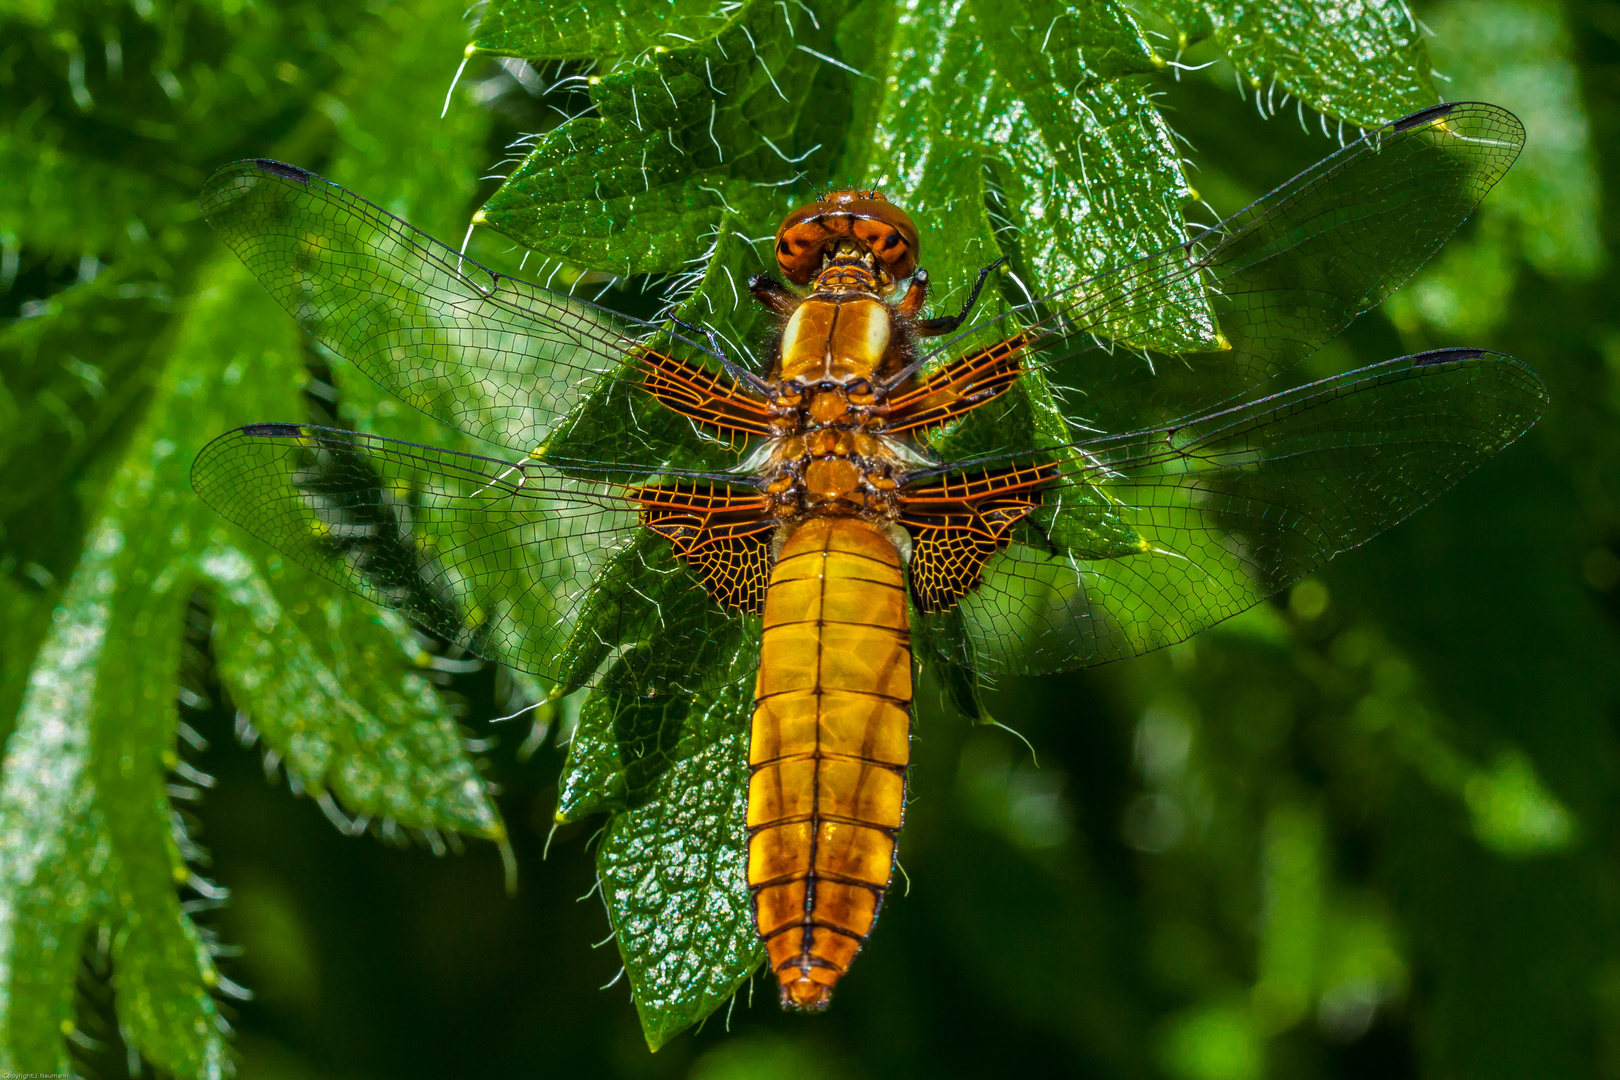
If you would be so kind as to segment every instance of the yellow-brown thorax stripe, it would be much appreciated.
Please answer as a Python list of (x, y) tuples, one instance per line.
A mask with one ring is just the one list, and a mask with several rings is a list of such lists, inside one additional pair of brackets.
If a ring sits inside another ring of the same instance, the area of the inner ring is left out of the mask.
[(748, 883), (754, 895), (757, 923), (786, 1003), (812, 1009), (824, 1007), (872, 926), (892, 872), (896, 833), (901, 823), (909, 739), (912, 674), (907, 601), (899, 552), (881, 529), (854, 517), (812, 517), (788, 538), (772, 572), (764, 606), (764, 629), (750, 750)]
[(781, 378), (812, 384), (828, 381), (843, 383), (859, 378), (868, 380), (881, 368), (892, 343), (892, 311), (876, 297), (862, 293), (838, 294), (817, 294), (803, 302), (788, 320), (781, 344)]

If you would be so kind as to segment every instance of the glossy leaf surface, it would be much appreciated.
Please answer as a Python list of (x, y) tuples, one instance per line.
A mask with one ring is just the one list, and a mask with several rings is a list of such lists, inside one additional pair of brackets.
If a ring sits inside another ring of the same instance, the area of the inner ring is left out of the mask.
[(1326, 1), (1245, 3), (1225, 0), (1155, 0), (1148, 6), (1172, 25), (1182, 47), (1212, 36), (1263, 114), (1288, 108), (1288, 97), (1325, 116), (1364, 127), (1384, 123), (1435, 100), (1433, 76), (1418, 19), (1404, 0), (1373, 0), (1348, 6)]
[[(745, 880), (748, 718), (754, 681), (749, 674), (691, 701), (598, 696), (591, 703), (611, 715), (611, 736), (621, 763), (625, 801), (608, 826), (597, 862), (604, 898), (649, 1045), (653, 1050), (727, 1001), (751, 975), (763, 956)], [(581, 716), (582, 729), (607, 717)], [(577, 767), (572, 757), (565, 781)]]
[[(908, 482), (1056, 457), (1061, 473), (1038, 512), (956, 608), (919, 616), (920, 655), (941, 663), (955, 686), (966, 672), (1028, 674), (1095, 664), (1160, 648), (1251, 606), (1419, 507), (1527, 429), (1545, 405), (1539, 381), (1514, 361), (1473, 352), (1404, 359), (1266, 398), (1261, 391), (1391, 292), (1451, 234), (1517, 156), (1523, 130), (1501, 109), (1469, 104), (1431, 109), (1371, 134), (1205, 234), (980, 322), (931, 354), (939, 362), (1025, 329), (1038, 337), (1031, 365), (1013, 393), (949, 426), (932, 442), (945, 464), (915, 471)], [(747, 486), (747, 475), (675, 468), (673, 462), (721, 466), (747, 448), (688, 437), (642, 394), (636, 352), (656, 331), (483, 269), (318, 177), (271, 163), (247, 162), (223, 171), (211, 189), (215, 216), (286, 306), (407, 401), (513, 451), (512, 459), (483, 457), (303, 425), (254, 425), (221, 438), (199, 458), (193, 482), (211, 504), (336, 581), (403, 611), (453, 643), (537, 673), (562, 692), (587, 684), (609, 693), (587, 705), (562, 792), (565, 817), (608, 808), (626, 847), (604, 847), (599, 863), (643, 1023), (653, 1045), (710, 1009), (756, 960), (757, 949), (732, 948), (740, 923), (715, 938), (687, 936), (682, 919), (712, 899), (746, 912), (741, 884), (722, 873), (736, 850), (715, 844), (677, 854), (703, 888), (647, 892), (667, 875), (638, 864), (668, 819), (637, 804), (693, 721), (677, 695), (712, 692), (738, 676), (728, 661), (758, 635), (710, 598), (662, 542), (640, 530), (626, 488), (659, 476)], [(727, 241), (728, 254), (703, 276), (705, 304), (748, 258), (750, 246)]]
[[(308, 565), (412, 617), (458, 645), (531, 671), (564, 688), (598, 683), (602, 661), (619, 649), (646, 659), (612, 665), (616, 689), (662, 692), (703, 689), (705, 649), (719, 650), (732, 619), (657, 542), (629, 551), (638, 522), (625, 487), (661, 474), (745, 487), (753, 477), (667, 469), (672, 441), (630, 440), (607, 462), (549, 464), (543, 438), (575, 388), (593, 411), (627, 410), (637, 431), (669, 417), (637, 387), (629, 324), (549, 291), (489, 273), (321, 178), (251, 161), (221, 170), (205, 199), (215, 219), (286, 305), (403, 398), (515, 451), (506, 462), (294, 425), (252, 427), (220, 439), (199, 459), (193, 481), (207, 502)], [(1031, 328), (1039, 349), (1021, 388), (958, 422), (933, 443), (945, 464), (917, 472), (914, 482), (970, 465), (990, 467), (1022, 448), (1062, 456), (1079, 507), (1051, 500), (1045, 526), (1091, 557), (1134, 551), (1144, 535), (1169, 528), (1170, 505), (1109, 517), (1105, 506), (1137, 507), (1138, 493), (1106, 489), (1140, 481), (1104, 467), (1117, 439), (1152, 439), (1161, 425), (1237, 399), (1281, 375), (1390, 293), (1448, 237), (1514, 159), (1523, 136), (1512, 116), (1488, 105), (1441, 106), (1370, 134), (1200, 237), (979, 323), (929, 354), (941, 360)], [(1237, 566), (1204, 567), (1205, 585), (1185, 581), (1170, 563), (1147, 570), (1134, 558), (1113, 603), (1156, 613), (1137, 631), (1092, 631), (1101, 613), (1070, 614), (1082, 630), (1065, 647), (1049, 634), (1025, 662), (984, 659), (986, 671), (1027, 673), (1083, 666), (1173, 643), (1283, 587), (1348, 544), (1330, 529), (1313, 538), (1318, 551), (1251, 581)], [(1153, 358), (1131, 351), (1139, 342), (1209, 336), (1172, 298), (1190, 288), (1215, 294), (1223, 351)], [(987, 642), (1023, 620), (997, 608), (989, 588), (964, 608)], [(1455, 396), (1458, 423), (1498, 407), (1489, 389), (1466, 385)], [(1298, 488), (1273, 494), (1291, 512), (1317, 517), (1330, 493)], [(1287, 423), (1294, 403), (1252, 405), (1257, 432)], [(1404, 498), (1417, 506), (1456, 478), (1440, 469)], [(1352, 531), (1362, 538), (1411, 511), (1392, 504)], [(684, 626), (687, 658), (655, 646)], [(1463, 454), (1481, 461), (1505, 443), (1489, 437)], [(1340, 459), (1314, 462), (1327, 476), (1346, 467)], [(1388, 423), (1374, 411), (1364, 421), (1377, 433)], [(1192, 557), (1179, 540), (1164, 549)], [(1065, 394), (1062, 407), (1042, 373)], [(971, 650), (955, 661), (976, 666)]]
[[(461, 32), (454, 13), (411, 2), (374, 14), (347, 3), (256, 8), (104, 8), (66, 3), (4, 13), (9, 91), (26, 103), (0, 125), (0, 155), (14, 179), (0, 196), (0, 289), (9, 305), (0, 324), (0, 458), (13, 478), (0, 501), (4, 575), (0, 730), (8, 735), (0, 792), (0, 1064), (7, 1072), (106, 1075), (128, 1067), (188, 1078), (225, 1077), (232, 1069), (226, 1001), (254, 988), (257, 959), (226, 960), (216, 910), (226, 899), (193, 813), (213, 779), (196, 768), (200, 736), (181, 723), (182, 705), (204, 692), (230, 699), (275, 770), (347, 825), (352, 815), (408, 829), (500, 838), (505, 832), (487, 786), (445, 702), (419, 673), (420, 643), (402, 620), (322, 582), (220, 520), (187, 492), (191, 459), (213, 433), (253, 419), (304, 415), (307, 353), (296, 328), (196, 218), (197, 186), (220, 161), (277, 146), (286, 154), (329, 153), (333, 171), (378, 177), (395, 111), (443, 104), (431, 41)], [(462, 160), (488, 130), (476, 113), (443, 123), (376, 192), (430, 218), (467, 196), (474, 168)], [(199, 685), (193, 631), (206, 624), (218, 690)], [(331, 113), (289, 135), (318, 94)]]
[[(207, 1075), (224, 1061), (220, 1034), (207, 1028), (207, 972), (174, 899), (161, 810), (167, 797), (153, 748), (171, 745), (176, 598), (198, 583), (215, 605), (215, 650), (228, 689), (312, 790), (403, 823), (496, 836), (500, 824), (444, 706), (400, 660), (418, 649), (396, 619), (379, 626), (363, 604), (253, 547), (250, 539), (112, 477), (124, 460), (137, 480), (158, 459), (160, 483), (176, 485), (205, 436), (248, 420), (306, 421), (301, 350), (256, 286), (233, 278), (195, 227), (194, 190), (217, 161), (263, 152), (320, 165), (336, 129), (337, 160), (321, 168), (440, 235), (458, 235), (484, 146), (463, 82), (449, 123), (435, 121), (461, 43), (456, 15), (409, 4), (386, 8), (387, 31), (355, 36), (358, 8), (203, 8), (149, 21), (64, 4), (31, 6), (7, 16), (25, 50), (15, 84), (30, 102), (0, 140), (13, 182), (0, 199), (0, 283), (45, 252), (85, 272), (84, 254), (115, 264), (29, 308), (3, 331), (6, 562), (5, 705), (29, 695), (5, 766), (4, 835), (37, 846), (7, 879), (0, 1045), (15, 1070), (63, 1071), (75, 943), (133, 911), (151, 932), (128, 939), (129, 1028), (152, 1063), (180, 1074)], [(600, 9), (496, 3), (476, 36), (485, 51), (598, 62), (601, 115), (569, 123), (532, 166), (538, 210), (531, 219), (516, 187), (502, 227), (532, 229), (540, 250), (612, 271), (635, 264), (668, 272), (695, 268), (684, 310), (743, 342), (761, 330), (739, 286), (768, 256), (756, 239), (804, 188), (765, 189), (806, 168), (812, 180), (881, 178), (929, 213), (938, 310), (954, 307), (976, 268), (1002, 252), (1034, 295), (1180, 239), (1179, 209), (1187, 194), (1172, 143), (1135, 72), (1156, 64), (1134, 20), (1121, 6), (973, 5), (916, 14), (894, 5), (614, 5)], [(1226, 44), (1245, 76), (1327, 102), (1328, 113), (1372, 123), (1426, 103), (1427, 60), (1383, 4), (1362, 5), (1341, 23), (1302, 3), (1266, 8)], [(733, 449), (694, 441), (685, 422), (663, 423), (625, 380), (604, 379), (562, 411), (513, 398), (558, 458), (598, 461), (632, 444), (636, 466), (709, 471), (734, 461)], [(669, 971), (716, 963), (714, 979), (641, 983), (648, 1029), (665, 1037), (705, 1010), (750, 958), (698, 934)], [(1140, 537), (1101, 493), (1074, 488), (1085, 509), (1043, 522), (1052, 541), (1077, 552), (1124, 553)], [(1033, 377), (1007, 407), (1031, 440), (1052, 447), (1088, 436), (1073, 394)], [(419, 442), (453, 439), (420, 415), (374, 407), (373, 388), (353, 378), (339, 388), (347, 424)], [(637, 909), (661, 927), (697, 911), (649, 877), (636, 882)], [(661, 73), (693, 113), (652, 131), (634, 125)], [(631, 970), (654, 971), (673, 937), (657, 932), (621, 936)], [(141, 765), (131, 778), (91, 770), (87, 747), (103, 737)], [(130, 876), (110, 862), (95, 806), (135, 807), (116, 827)], [(619, 616), (604, 594), (582, 595), (578, 624), (611, 626)], [(208, 403), (131, 435), (148, 411), (191, 394)], [(965, 425), (950, 436), (979, 454), (1017, 450)], [(558, 635), (584, 668), (606, 671), (590, 637)], [(595, 207), (597, 172), (623, 181), (612, 208)], [(101, 907), (85, 881), (114, 887), (134, 908)], [(638, 760), (657, 783), (671, 735)], [(418, 300), (388, 296), (373, 311), (423, 314)], [(208, 333), (170, 332), (195, 310), (212, 321)], [(139, 542), (114, 555), (98, 521)], [(419, 342), (443, 350), (445, 329), (429, 318)], [(724, 860), (726, 836), (705, 833), (705, 859)], [(129, 79), (112, 78), (118, 24)], [(611, 119), (621, 132), (591, 143), (586, 128)], [(1208, 330), (1192, 292), (1187, 325)], [(662, 68), (647, 49), (683, 50)], [(953, 97), (946, 83), (961, 72), (972, 85)], [(736, 64), (738, 27), (753, 50)], [(441, 260), (441, 286), (461, 287)], [(1010, 278), (1006, 304), (1026, 298)], [(1303, 832), (1278, 827), (1276, 845)]]

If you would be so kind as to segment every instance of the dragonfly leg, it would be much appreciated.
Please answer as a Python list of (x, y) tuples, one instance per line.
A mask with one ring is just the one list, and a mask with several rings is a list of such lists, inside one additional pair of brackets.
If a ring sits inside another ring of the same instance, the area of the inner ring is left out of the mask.
[(711, 354), (720, 361), (725, 370), (738, 380), (745, 383), (762, 393), (769, 394), (771, 389), (769, 385), (756, 374), (733, 362), (726, 353), (717, 333), (713, 329), (706, 326), (701, 327), (672, 316), (671, 321), (676, 325), (690, 332), (704, 335), (709, 342)]
[[(1004, 256), (986, 265), (979, 273), (972, 291), (958, 314), (930, 319), (918, 320), (914, 325), (915, 332), (921, 337), (930, 337), (939, 336), (953, 332), (965, 321), (975, 305), (988, 275), (995, 269), (1007, 260)], [(906, 299), (911, 299), (909, 290)], [(926, 290), (926, 277), (923, 285)]]
[(920, 311), (925, 301), (930, 284), (930, 278), (925, 269), (918, 269), (913, 276), (912, 281), (903, 297), (896, 307), (898, 313), (909, 318), (914, 318)]
[(783, 284), (766, 274), (761, 273), (749, 278), (748, 287), (752, 295), (763, 305), (775, 314), (784, 318), (792, 314), (802, 302), (801, 298), (786, 288)]

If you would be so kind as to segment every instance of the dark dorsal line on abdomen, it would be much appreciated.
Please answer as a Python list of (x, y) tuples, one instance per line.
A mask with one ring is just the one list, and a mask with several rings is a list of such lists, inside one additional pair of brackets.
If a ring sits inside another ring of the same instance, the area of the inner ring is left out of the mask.
[(902, 819), (912, 692), (908, 605), (899, 553), (883, 532), (858, 518), (826, 517), (807, 520), (788, 538), (773, 570), (765, 602), (764, 629), (750, 750), (748, 882), (754, 897), (757, 923), (786, 1005), (822, 1009), (872, 927), (892, 875), (896, 835)]

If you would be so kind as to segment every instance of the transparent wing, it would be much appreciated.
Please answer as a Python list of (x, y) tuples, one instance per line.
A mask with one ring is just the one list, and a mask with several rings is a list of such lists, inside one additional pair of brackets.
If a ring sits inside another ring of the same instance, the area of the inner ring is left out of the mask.
[[(1367, 134), (1195, 239), (979, 323), (929, 355), (960, 355), (1032, 327), (1043, 333), (1025, 364), (1046, 370), (1074, 433), (1135, 430), (1206, 410), (1261, 385), (1335, 337), (1353, 318), (1384, 300), (1438, 250), (1512, 164), (1523, 145), (1523, 127), (1510, 112), (1486, 103), (1454, 103), (1427, 109)], [(963, 426), (995, 423), (989, 412)]]
[[(981, 584), (950, 611), (921, 615), (920, 639), (946, 658), (987, 673), (1032, 674), (1100, 664), (1180, 641), (1261, 601), (1413, 513), (1528, 430), (1548, 402), (1540, 377), (1516, 359), (1480, 350), (1455, 349), (1396, 359), (1182, 423), (1075, 444), (1072, 460), (1083, 463), (1051, 486), (1015, 542), (986, 563)], [(1031, 459), (1012, 454), (986, 457), (973, 466), (994, 469)]]
[[(254, 274), (307, 331), (402, 400), (485, 441), (524, 453), (539, 447), (576, 404), (624, 369), (627, 353), (656, 333), (656, 327), (487, 269), (324, 178), (274, 161), (246, 160), (223, 167), (207, 181), (200, 200), (205, 219)], [(707, 352), (692, 342), (682, 342), (689, 352)]]
[(747, 619), (714, 603), (664, 540), (639, 527), (636, 504), (626, 497), (627, 484), (637, 479), (622, 471), (563, 474), (528, 460), (521, 465), (366, 435), (299, 424), (256, 424), (227, 433), (206, 446), (193, 465), (192, 484), (214, 510), (335, 583), (406, 614), (430, 631), (479, 655), (532, 672), (559, 688), (590, 684), (636, 693), (699, 690), (748, 638)]

